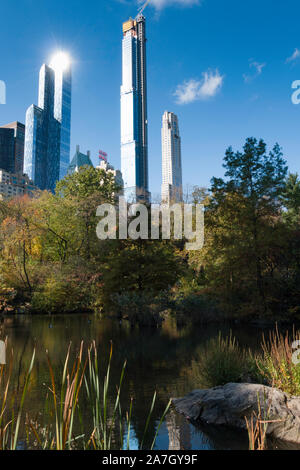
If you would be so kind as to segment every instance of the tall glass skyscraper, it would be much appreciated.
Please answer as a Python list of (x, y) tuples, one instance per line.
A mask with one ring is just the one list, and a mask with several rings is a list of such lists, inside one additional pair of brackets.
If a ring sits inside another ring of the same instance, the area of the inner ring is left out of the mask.
[(60, 148), (60, 170), (59, 179), (63, 179), (66, 175), (70, 161), (70, 144), (71, 122), (71, 101), (72, 81), (71, 66), (66, 62), (63, 64), (64, 59), (58, 55), (58, 60), (53, 60), (55, 61), (49, 65), (55, 70), (55, 83), (54, 106), (54, 117), (61, 123)]
[(162, 201), (167, 203), (174, 202), (182, 202), (182, 173), (181, 150), (181, 140), (179, 132), (178, 117), (173, 113), (165, 111), (162, 120)]
[(54, 191), (57, 181), (66, 175), (70, 157), (70, 133), (71, 111), (71, 70), (54, 63), (51, 67), (44, 64), (41, 68), (39, 78), (39, 97), (38, 106), (32, 104), (28, 109), (26, 115), (25, 143), (24, 162), (24, 171), (29, 177), (40, 189)]
[(129, 201), (150, 201), (150, 195), (148, 185), (148, 142), (147, 99), (146, 60), (146, 44), (145, 17), (140, 14), (135, 21), (131, 19), (123, 24), (122, 63), (121, 110), (121, 167), (124, 183), (124, 196)]

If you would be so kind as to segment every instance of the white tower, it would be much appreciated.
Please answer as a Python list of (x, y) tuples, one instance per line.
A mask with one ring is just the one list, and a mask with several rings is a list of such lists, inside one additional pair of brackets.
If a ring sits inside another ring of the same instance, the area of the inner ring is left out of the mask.
[(146, 48), (145, 17), (139, 14), (135, 20), (130, 19), (123, 24), (122, 59), (121, 113), (121, 166), (124, 182), (124, 194), (126, 199), (131, 202), (140, 201), (150, 201), (150, 195), (148, 185), (148, 136), (147, 105)]
[(181, 140), (179, 132), (178, 119), (174, 113), (166, 111), (163, 115), (162, 122), (162, 202), (182, 202), (182, 174), (181, 151)]

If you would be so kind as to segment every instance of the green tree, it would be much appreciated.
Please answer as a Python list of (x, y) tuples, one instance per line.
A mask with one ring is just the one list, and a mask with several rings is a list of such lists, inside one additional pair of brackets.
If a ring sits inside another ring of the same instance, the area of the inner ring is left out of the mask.
[(110, 249), (107, 254), (105, 265), (103, 272), (103, 295), (106, 303), (109, 304), (111, 299), (111, 295), (126, 292), (134, 292), (141, 293), (147, 291), (156, 294), (173, 286), (177, 280), (182, 270), (182, 265), (180, 257), (170, 242), (165, 242), (145, 240), (119, 240), (110, 242)]
[(263, 140), (258, 141), (254, 138), (248, 138), (241, 152), (234, 152), (230, 147), (226, 152), (224, 160), (225, 175), (226, 179), (212, 178), (211, 201), (206, 210), (206, 246), (199, 258), (205, 261), (208, 277), (214, 284), (218, 283), (231, 305), (235, 298), (237, 308), (247, 301), (254, 303), (258, 310), (265, 312), (267, 308), (264, 275), (269, 251), (276, 235), (276, 222), (280, 217), (281, 208), (279, 198), (284, 188), (287, 169), (281, 150), (277, 143), (269, 153)]
[(283, 204), (287, 210), (286, 219), (292, 223), (299, 222), (300, 208), (300, 182), (298, 174), (289, 173), (285, 183), (281, 198)]
[(103, 198), (106, 201), (114, 202), (115, 196), (120, 190), (121, 188), (117, 185), (113, 174), (104, 170), (87, 166), (83, 166), (78, 171), (66, 176), (65, 178), (57, 183), (56, 189), (56, 193), (65, 197), (75, 197), (80, 199), (97, 194)]
[(88, 260), (97, 254), (99, 247), (99, 242), (96, 236), (96, 210), (99, 205), (107, 202), (114, 203), (118, 192), (120, 191), (120, 187), (116, 184), (115, 179), (113, 174), (100, 169), (84, 166), (79, 171), (67, 176), (62, 180), (58, 182), (56, 189), (56, 195), (61, 200), (67, 199), (73, 203), (79, 223), (75, 237), (80, 235), (81, 243), (79, 249), (80, 253)]

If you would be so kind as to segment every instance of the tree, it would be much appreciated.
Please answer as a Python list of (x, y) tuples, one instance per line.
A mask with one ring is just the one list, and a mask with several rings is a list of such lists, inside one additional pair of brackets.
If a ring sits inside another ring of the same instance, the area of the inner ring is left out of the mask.
[[(258, 293), (256, 305), (261, 306), (261, 311), (266, 311), (267, 307), (264, 279), (265, 262), (274, 234), (274, 222), (281, 216), (280, 197), (284, 187), (287, 168), (278, 143), (268, 154), (265, 142), (254, 138), (248, 138), (243, 148), (243, 152), (234, 152), (230, 147), (226, 152), (224, 160), (225, 175), (226, 179), (212, 178), (211, 195), (211, 203), (206, 210), (206, 254), (210, 261), (206, 270), (211, 271), (210, 276), (217, 274), (217, 278), (229, 298), (237, 297), (237, 304), (241, 304), (246, 293), (254, 299)], [(255, 280), (255, 286), (252, 286), (252, 280)]]
[(182, 269), (181, 259), (174, 247), (170, 242), (143, 240), (119, 240), (117, 241), (109, 241), (110, 249), (107, 254), (103, 276), (104, 297), (107, 304), (109, 304), (112, 294), (128, 292), (135, 292), (141, 294), (146, 291), (156, 294), (174, 285), (177, 280)]
[(295, 222), (299, 221), (300, 211), (300, 181), (297, 173), (294, 174), (290, 172), (285, 182), (285, 185), (282, 194), (281, 199), (284, 205), (287, 210), (286, 219), (291, 222)]
[(64, 197), (74, 197), (82, 199), (97, 194), (100, 196), (107, 202), (114, 202), (115, 196), (120, 190), (121, 188), (117, 185), (113, 174), (104, 170), (87, 166), (82, 166), (78, 171), (66, 176), (65, 178), (57, 183), (56, 189), (56, 193)]
[(113, 174), (100, 169), (84, 166), (79, 171), (67, 176), (62, 180), (58, 182), (56, 189), (56, 195), (61, 201), (66, 200), (71, 201), (76, 209), (76, 215), (80, 223), (80, 227), (77, 227), (81, 238), (81, 245), (79, 250), (87, 260), (91, 260), (92, 254), (96, 252), (99, 245), (96, 235), (96, 210), (99, 205), (103, 203), (114, 203), (116, 196), (120, 189), (116, 182)]

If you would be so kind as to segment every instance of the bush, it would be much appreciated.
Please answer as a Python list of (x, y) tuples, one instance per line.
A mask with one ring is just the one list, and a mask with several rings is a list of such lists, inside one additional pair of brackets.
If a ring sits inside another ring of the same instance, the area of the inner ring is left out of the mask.
[(248, 365), (248, 354), (240, 348), (234, 337), (233, 338), (231, 333), (228, 337), (223, 338), (221, 332), (219, 336), (208, 341), (196, 360), (193, 363), (194, 372), (201, 386), (207, 388), (224, 385), (231, 382), (241, 382), (247, 373)]
[(65, 313), (78, 311), (82, 311), (89, 308), (90, 304), (90, 297), (88, 287), (74, 278), (74, 279), (69, 278), (62, 272), (54, 273), (47, 278), (37, 291), (33, 293), (31, 304), (33, 311), (41, 313)]
[(17, 294), (16, 290), (12, 288), (5, 287), (5, 286), (0, 284), (0, 313), (4, 312), (8, 312), (13, 309), (12, 305), (14, 304)]

